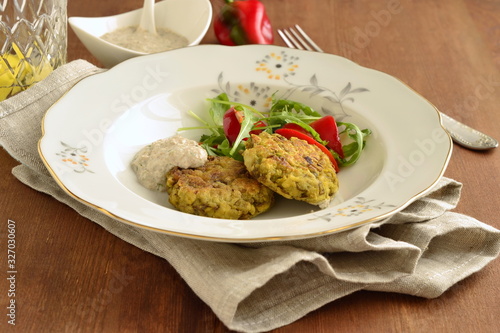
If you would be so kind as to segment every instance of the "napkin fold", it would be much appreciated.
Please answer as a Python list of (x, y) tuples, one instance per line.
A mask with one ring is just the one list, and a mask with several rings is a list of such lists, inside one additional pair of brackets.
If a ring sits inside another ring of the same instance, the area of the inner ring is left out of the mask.
[(38, 154), (37, 143), (41, 136), (41, 122), (46, 110), (77, 82), (88, 76), (104, 71), (83, 60), (76, 60), (54, 71), (48, 78), (24, 92), (0, 103), (0, 143), (20, 164), (13, 169), (13, 175), (26, 185), (52, 196), (120, 238), (146, 251), (166, 259), (178, 272), (199, 297), (211, 307), (214, 312), (229, 329), (244, 332), (262, 332), (289, 324), (325, 304), (359, 290), (394, 292), (429, 298), (437, 297), (457, 282), (480, 270), (500, 254), (500, 231), (471, 217), (451, 212), (458, 204), (462, 183), (443, 177), (426, 196), (419, 199), (400, 212), (383, 221), (335, 234), (301, 240), (261, 243), (230, 244), (170, 236), (122, 223), (70, 197), (58, 186), (45, 167)]

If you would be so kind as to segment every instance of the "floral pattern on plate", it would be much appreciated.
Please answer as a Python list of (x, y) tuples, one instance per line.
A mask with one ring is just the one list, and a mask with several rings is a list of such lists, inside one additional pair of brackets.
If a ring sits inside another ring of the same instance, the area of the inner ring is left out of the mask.
[(90, 159), (86, 156), (87, 151), (87, 147), (73, 147), (61, 141), (63, 148), (60, 152), (55, 154), (60, 157), (60, 161), (64, 163), (65, 165), (70, 167), (73, 171), (77, 173), (82, 173), (87, 172), (94, 173), (88, 168)]
[(392, 208), (397, 206), (383, 202), (378, 202), (374, 199), (368, 199), (364, 197), (356, 197), (354, 202), (348, 205), (327, 213), (323, 213), (320, 211), (316, 214), (315, 218), (319, 218), (327, 222), (332, 222), (335, 218), (344, 217), (357, 217), (375, 210), (379, 210), (385, 208)]
[[(348, 102), (355, 103), (354, 95), (365, 92), (369, 92), (369, 89), (362, 87), (354, 88), (349, 81), (342, 90), (338, 93), (320, 84), (316, 73), (312, 74), (308, 82), (304, 83), (294, 82), (293, 78), (300, 69), (300, 58), (297, 56), (290, 55), (285, 50), (278, 54), (273, 52), (268, 54), (256, 61), (256, 71), (264, 73), (268, 79), (286, 84), (289, 88), (279, 95), (278, 99), (290, 99), (294, 92), (298, 91), (308, 93), (310, 97), (319, 96), (339, 107), (337, 111), (327, 107), (322, 107), (321, 111), (325, 114), (333, 115), (338, 120), (342, 120), (349, 116), (345, 109), (343, 103)], [(219, 88), (212, 91), (217, 94), (226, 93), (231, 100), (239, 103), (246, 104), (258, 109), (266, 110), (271, 106), (273, 95), (277, 91), (272, 91), (270, 86), (257, 85), (255, 82), (251, 82), (247, 85), (235, 84), (230, 81), (225, 79), (223, 71), (218, 76), (217, 82)]]
[(261, 59), (257, 61), (257, 66), (255, 69), (256, 71), (264, 73), (268, 79), (278, 80), (285, 79), (291, 76), (295, 75), (295, 72), (299, 67), (298, 61), (300, 58), (296, 56), (290, 55), (286, 51), (282, 51), (279, 55), (273, 52), (267, 54)]
[(337, 209), (337, 213), (332, 215), (332, 217), (339, 216), (343, 216), (347, 217), (354, 216), (358, 216), (371, 211), (375, 210), (379, 210), (385, 207), (394, 207), (396, 206), (391, 204), (387, 204), (384, 202), (377, 202), (373, 199), (369, 200), (363, 197), (357, 197), (354, 205), (350, 205)]

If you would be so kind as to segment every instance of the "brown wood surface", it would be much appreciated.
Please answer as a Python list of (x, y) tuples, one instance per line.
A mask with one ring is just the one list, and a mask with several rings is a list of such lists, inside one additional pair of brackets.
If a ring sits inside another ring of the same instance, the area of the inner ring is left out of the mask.
[[(17, 162), (0, 148), (0, 331), (5, 332), (14, 328), (7, 324), (6, 236), (8, 219), (16, 220), (17, 262), (17, 314), (15, 330), (19, 332), (228, 332), (210, 308), (197, 297), (168, 263), (117, 238), (63, 204), (20, 183), (10, 172)], [(383, 1), (361, 0), (263, 0), (275, 29), (298, 23), (328, 52), (347, 57), (362, 65), (382, 71), (397, 77), (409, 85), (444, 112), (500, 139), (500, 0), (391, 0)], [(496, 260), (484, 269), (454, 286), (438, 299), (431, 300), (391, 293), (359, 292), (329, 304), (276, 332), (498, 332), (500, 328), (500, 261)], [(456, 210), (500, 229), (500, 151), (475, 152), (456, 146), (445, 175), (464, 183), (461, 201)], [(97, 16), (110, 15), (141, 7), (142, 0), (101, 1), (96, 0), (69, 0), (68, 16)], [(69, 60), (83, 58), (99, 66), (69, 28)], [(217, 43), (211, 29), (202, 43)], [(214, 11), (221, 7), (221, 0), (213, 0)], [(276, 44), (285, 45), (277, 37)]]

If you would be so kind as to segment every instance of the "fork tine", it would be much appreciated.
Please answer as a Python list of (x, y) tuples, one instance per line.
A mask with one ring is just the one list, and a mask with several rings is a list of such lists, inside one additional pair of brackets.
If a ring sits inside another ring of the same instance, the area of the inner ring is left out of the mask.
[(292, 28), (289, 29), (291, 33), (296, 39), (303, 48), (300, 49), (306, 49), (309, 51), (313, 51), (313, 50), (305, 40)]
[(318, 52), (325, 52), (309, 37), (299, 25), (295, 25), (295, 27), (302, 35), (314, 49)]
[(295, 48), (295, 46), (288, 38), (285, 34), (284, 31), (286, 30), (283, 30), (277, 29), (277, 31), (280, 36), (287, 46), (291, 48)]
[(311, 51), (324, 52), (304, 31), (299, 25), (295, 25), (295, 31), (293, 28), (278, 30), (277, 31), (280, 36), (288, 47)]
[(304, 50), (304, 48), (300, 42), (293, 36), (291, 35), (289, 31), (285, 29), (281, 30), (278, 29), (278, 32), (280, 36), (288, 47), (293, 48)]

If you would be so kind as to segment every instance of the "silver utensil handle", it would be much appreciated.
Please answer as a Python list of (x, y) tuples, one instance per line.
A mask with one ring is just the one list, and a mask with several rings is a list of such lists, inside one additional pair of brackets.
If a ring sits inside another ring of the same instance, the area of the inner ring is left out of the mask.
[(448, 131), (454, 142), (467, 148), (478, 150), (484, 150), (498, 147), (498, 141), (491, 137), (458, 121), (450, 117), (445, 114), (441, 113), (442, 123), (445, 129)]

